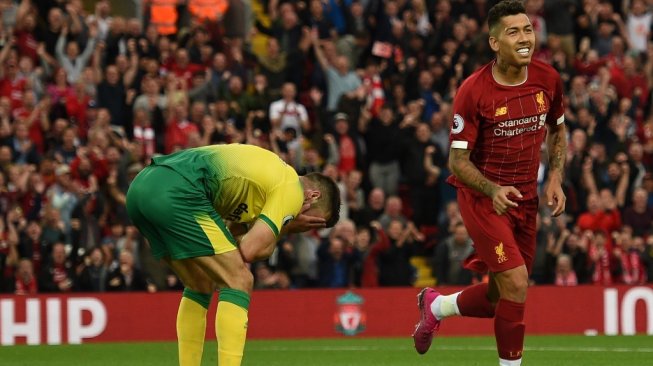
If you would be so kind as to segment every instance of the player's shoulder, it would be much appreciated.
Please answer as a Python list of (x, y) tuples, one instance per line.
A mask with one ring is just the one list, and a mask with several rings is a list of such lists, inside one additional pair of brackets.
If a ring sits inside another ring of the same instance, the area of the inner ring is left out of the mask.
[(459, 88), (457, 93), (468, 94), (480, 94), (479, 92), (485, 88), (479, 86), (486, 84), (489, 76), (491, 79), (491, 71), (492, 63), (488, 63), (475, 71), (471, 74), (464, 80)]
[(531, 75), (535, 74), (535, 76), (559, 77), (559, 73), (554, 67), (547, 63), (541, 60), (537, 59), (533, 59), (529, 66), (529, 72)]
[(461, 87), (465, 86), (469, 87), (479, 83), (485, 82), (485, 80), (489, 75), (491, 78), (491, 69), (493, 64), (492, 62), (482, 66), (476, 70), (465, 79), (461, 86)]
[(280, 157), (275, 153), (269, 150), (262, 147), (250, 144), (232, 144), (239, 152), (240, 150), (242, 158), (252, 159), (259, 163), (254, 165), (267, 164), (271, 164), (280, 160)]
[(288, 165), (279, 155), (267, 149), (251, 144), (245, 144), (231, 143), (233, 144), (221, 145), (224, 149), (228, 149), (230, 158), (234, 160), (238, 164), (254, 171), (260, 175), (268, 174), (270, 170), (275, 170), (281, 167), (287, 167)]

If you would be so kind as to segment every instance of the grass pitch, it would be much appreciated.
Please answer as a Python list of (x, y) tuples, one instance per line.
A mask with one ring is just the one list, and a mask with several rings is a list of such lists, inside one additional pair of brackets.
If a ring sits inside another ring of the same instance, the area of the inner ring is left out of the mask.
[[(428, 354), (421, 356), (415, 352), (410, 338), (383, 339), (357, 338), (318, 340), (252, 340), (247, 343), (243, 366), (391, 366), (426, 365), (449, 366), (497, 365), (498, 361), (493, 337), (444, 337), (436, 340)], [(547, 366), (618, 365), (638, 366), (653, 365), (653, 336), (597, 336), (593, 337), (577, 336), (531, 336), (527, 338), (523, 364), (529, 366)], [(176, 343), (161, 342), (157, 343), (123, 343), (50, 346), (24, 346), (0, 347), (0, 365), (23, 366), (65, 366), (76, 365), (93, 366), (116, 365), (123, 366), (176, 365)], [(205, 344), (203, 365), (217, 365), (216, 345), (212, 341)]]

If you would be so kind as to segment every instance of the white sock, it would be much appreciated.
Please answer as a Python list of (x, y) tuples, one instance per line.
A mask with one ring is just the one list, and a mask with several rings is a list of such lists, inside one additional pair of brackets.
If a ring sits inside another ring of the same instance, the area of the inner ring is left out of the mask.
[(461, 315), (457, 303), (457, 297), (462, 292), (458, 292), (453, 294), (447, 295), (440, 295), (432, 302), (431, 306), (431, 310), (436, 319), (441, 320), (450, 316), (457, 315)]
[(499, 359), (500, 363), (499, 365), (502, 366), (521, 366), (521, 357), (520, 359), (514, 360), (509, 360)]

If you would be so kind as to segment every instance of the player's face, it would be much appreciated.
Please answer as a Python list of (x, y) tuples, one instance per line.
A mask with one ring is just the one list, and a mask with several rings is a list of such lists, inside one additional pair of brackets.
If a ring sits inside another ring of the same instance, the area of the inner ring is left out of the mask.
[(493, 36), (490, 36), (490, 46), (497, 54), (497, 58), (501, 61), (511, 66), (522, 67), (529, 64), (534, 50), (535, 42), (535, 35), (532, 24), (526, 14), (519, 14), (502, 17), (501, 23)]

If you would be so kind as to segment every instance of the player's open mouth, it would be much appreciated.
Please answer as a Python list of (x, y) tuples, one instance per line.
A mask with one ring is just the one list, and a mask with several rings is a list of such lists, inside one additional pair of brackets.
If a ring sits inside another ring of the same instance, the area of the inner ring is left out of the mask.
[(527, 56), (529, 54), (530, 50), (530, 48), (525, 47), (517, 49), (517, 53), (523, 56)]

